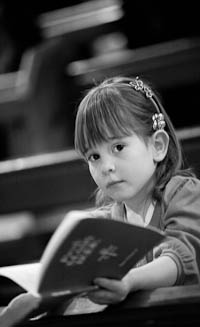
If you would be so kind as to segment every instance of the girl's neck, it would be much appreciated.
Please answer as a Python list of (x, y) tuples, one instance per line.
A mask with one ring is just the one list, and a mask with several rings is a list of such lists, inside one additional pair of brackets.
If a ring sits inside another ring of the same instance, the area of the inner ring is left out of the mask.
[(125, 205), (127, 215), (131, 216), (131, 212), (133, 212), (133, 213), (138, 215), (142, 217), (143, 221), (144, 221), (149, 207), (152, 202), (152, 199), (150, 198), (148, 198), (146, 199), (138, 205), (136, 206), (132, 205), (130, 206), (125, 203), (124, 205)]
[(131, 210), (135, 213), (139, 215), (140, 215), (144, 220), (148, 209), (150, 205), (153, 201), (152, 196), (152, 191), (155, 184), (154, 176), (152, 176), (151, 180), (149, 180), (138, 194), (134, 198), (124, 202), (125, 206), (129, 211)]

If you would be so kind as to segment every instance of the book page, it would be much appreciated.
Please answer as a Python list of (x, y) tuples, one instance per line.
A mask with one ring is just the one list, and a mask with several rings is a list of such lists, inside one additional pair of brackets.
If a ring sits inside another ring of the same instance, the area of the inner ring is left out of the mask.
[(11, 280), (23, 288), (27, 291), (32, 293), (33, 294), (37, 294), (37, 284), (39, 275), (40, 267), (40, 263), (30, 263), (32, 264), (27, 264), (11, 266), (1, 267), (0, 270), (0, 276), (3, 276)]
[(106, 309), (108, 305), (97, 304), (91, 301), (86, 297), (81, 297), (81, 296), (79, 297), (75, 297), (67, 307), (64, 312), (63, 315), (76, 315), (80, 314), (93, 313), (102, 311)]

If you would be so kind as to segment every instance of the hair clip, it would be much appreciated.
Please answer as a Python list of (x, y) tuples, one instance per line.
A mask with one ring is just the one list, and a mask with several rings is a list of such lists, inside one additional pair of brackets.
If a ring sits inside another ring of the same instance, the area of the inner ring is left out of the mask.
[(157, 111), (152, 117), (153, 121), (153, 130), (160, 130), (165, 128), (166, 124), (164, 119), (164, 115), (160, 112), (159, 104), (156, 103), (155, 97), (151, 89), (143, 83), (143, 81), (137, 76), (133, 81), (129, 82), (129, 85), (135, 89), (136, 91), (140, 91), (144, 93), (146, 97), (150, 99)]
[(164, 128), (166, 124), (164, 119), (164, 115), (161, 113), (156, 113), (152, 116), (153, 124), (153, 130), (156, 130), (154, 131), (159, 130), (164, 129)]
[(136, 91), (141, 91), (145, 94), (147, 98), (152, 98), (153, 94), (151, 89), (149, 87), (145, 86), (142, 80), (140, 80), (138, 76), (135, 79), (129, 83)]

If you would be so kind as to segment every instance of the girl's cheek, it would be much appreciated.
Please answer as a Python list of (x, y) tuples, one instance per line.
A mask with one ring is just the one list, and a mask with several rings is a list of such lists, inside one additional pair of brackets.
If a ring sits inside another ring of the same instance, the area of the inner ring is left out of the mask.
[(95, 169), (93, 167), (89, 166), (89, 170), (92, 177), (96, 182), (97, 173)]
[(93, 170), (94, 170), (91, 164), (89, 164), (89, 171), (92, 176), (93, 174)]
[(97, 186), (101, 187), (101, 180), (99, 175), (97, 171), (92, 170), (91, 172), (90, 172), (93, 179), (97, 185)]

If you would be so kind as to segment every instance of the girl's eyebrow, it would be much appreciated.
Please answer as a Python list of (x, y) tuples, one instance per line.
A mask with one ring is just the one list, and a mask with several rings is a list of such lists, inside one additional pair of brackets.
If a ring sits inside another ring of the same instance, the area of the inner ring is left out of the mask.
[(111, 141), (114, 142), (112, 141), (117, 142), (121, 142), (125, 141), (125, 137), (124, 136), (121, 136), (117, 137), (112, 137), (108, 138), (108, 141)]
[(119, 137), (115, 136), (110, 136), (112, 137), (108, 137), (108, 140), (112, 140), (110, 141), (115, 140), (120, 140), (124, 137), (122, 136), (117, 136)]

